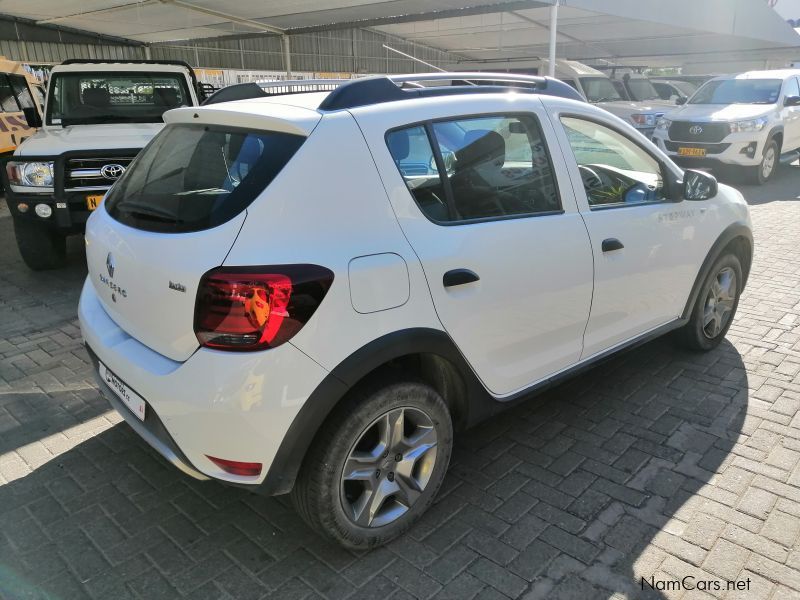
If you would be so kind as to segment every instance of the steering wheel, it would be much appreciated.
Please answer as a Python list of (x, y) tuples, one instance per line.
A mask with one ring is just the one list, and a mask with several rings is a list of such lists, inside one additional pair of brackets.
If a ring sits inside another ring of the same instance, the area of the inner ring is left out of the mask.
[(604, 187), (603, 179), (599, 176), (595, 170), (585, 165), (579, 165), (579, 169), (583, 183), (587, 190), (593, 190)]

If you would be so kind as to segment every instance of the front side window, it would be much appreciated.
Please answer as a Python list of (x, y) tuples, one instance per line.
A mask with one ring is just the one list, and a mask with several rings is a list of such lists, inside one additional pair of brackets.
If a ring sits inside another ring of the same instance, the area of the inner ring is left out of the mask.
[(0, 74), (0, 106), (3, 112), (19, 112), (20, 108), (7, 76), (1, 73)]
[(574, 117), (562, 117), (561, 120), (579, 169), (590, 207), (622, 206), (658, 202), (667, 199), (662, 168), (658, 161), (630, 139), (610, 128), (591, 121)]
[(51, 75), (49, 102), (47, 108), (46, 123), (56, 125), (138, 122), (163, 122), (162, 114), (167, 110), (191, 104), (186, 78), (182, 73), (114, 72), (62, 72)]
[(281, 132), (254, 131), (218, 126), (176, 124), (167, 126), (140, 154), (128, 170), (111, 189), (105, 201), (106, 209), (114, 219), (132, 227), (149, 231), (170, 232), (198, 231), (219, 225), (239, 214), (261, 193), (288, 162), (306, 138)]
[(10, 74), (8, 76), (13, 89), (21, 107), (22, 108), (29, 108), (35, 106), (33, 98), (30, 91), (25, 77), (21, 75)]
[(795, 96), (800, 96), (800, 88), (798, 85), (797, 79), (794, 77), (789, 77), (784, 86), (784, 97)]
[(538, 124), (533, 116), (491, 116), (434, 122), (429, 131), (422, 125), (393, 131), (387, 135), (388, 147), (409, 189), (422, 212), (435, 222), (454, 222), (530, 215), (560, 210), (561, 206), (551, 162)]
[(779, 97), (782, 83), (781, 79), (727, 79), (725, 80), (713, 80), (706, 83), (688, 100), (689, 104), (775, 104)]

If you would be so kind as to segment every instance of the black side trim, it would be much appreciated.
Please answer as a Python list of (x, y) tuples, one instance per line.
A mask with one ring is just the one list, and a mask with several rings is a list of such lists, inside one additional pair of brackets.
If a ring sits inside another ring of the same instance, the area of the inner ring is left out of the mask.
[(304, 404), (285, 436), (263, 483), (258, 487), (242, 485), (260, 494), (271, 495), (285, 494), (291, 491), (309, 447), (328, 415), (349, 390), (370, 373), (394, 359), (417, 354), (431, 354), (447, 360), (455, 367), (463, 383), (463, 398), (459, 398), (461, 414), (460, 429), (468, 428), (520, 402), (526, 401), (576, 375), (594, 367), (619, 353), (636, 347), (685, 324), (685, 319), (677, 319), (626, 343), (589, 359), (513, 395), (498, 399), (488, 393), (448, 335), (440, 330), (419, 328), (397, 331), (377, 339), (348, 357), (328, 375)]
[(699, 271), (682, 314), (682, 319), (687, 320), (690, 318), (691, 312), (695, 304), (703, 282), (707, 277), (713, 264), (720, 255), (723, 249), (734, 239), (741, 237), (748, 241), (750, 248), (750, 263), (742, 265), (744, 272), (744, 276), (743, 289), (746, 284), (750, 269), (754, 249), (752, 233), (751, 229), (743, 222), (737, 222), (727, 227), (720, 235), (710, 249)]

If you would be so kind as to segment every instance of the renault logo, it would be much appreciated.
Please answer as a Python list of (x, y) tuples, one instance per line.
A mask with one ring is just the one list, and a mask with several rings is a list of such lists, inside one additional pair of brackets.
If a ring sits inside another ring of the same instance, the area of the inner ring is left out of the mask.
[(698, 135), (702, 133), (703, 132), (703, 128), (699, 125), (695, 125), (689, 128), (689, 132), (693, 135)]
[(125, 167), (119, 164), (107, 164), (102, 166), (100, 170), (100, 174), (105, 178), (109, 180), (117, 180), (125, 171)]
[(106, 265), (109, 276), (113, 278), (114, 274), (115, 268), (114, 260), (112, 254), (109, 252), (107, 256)]

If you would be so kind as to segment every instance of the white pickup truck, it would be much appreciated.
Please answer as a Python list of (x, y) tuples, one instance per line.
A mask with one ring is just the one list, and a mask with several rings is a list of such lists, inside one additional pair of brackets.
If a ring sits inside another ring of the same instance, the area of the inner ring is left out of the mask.
[[(49, 82), (43, 121), (28, 124), (41, 129), (20, 145), (2, 169), (7, 201), (12, 216), (18, 246), (23, 259), (34, 270), (55, 268), (63, 264), (66, 252), (65, 236), (83, 232), (87, 218), (142, 148), (164, 127), (163, 113), (173, 108), (198, 105), (203, 98), (194, 73), (188, 64), (178, 61), (130, 61), (110, 62), (87, 60), (68, 60), (53, 68)], [(30, 111), (25, 117), (30, 121), (40, 118)]]

